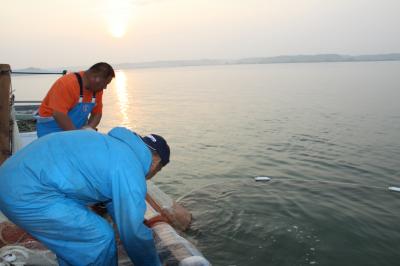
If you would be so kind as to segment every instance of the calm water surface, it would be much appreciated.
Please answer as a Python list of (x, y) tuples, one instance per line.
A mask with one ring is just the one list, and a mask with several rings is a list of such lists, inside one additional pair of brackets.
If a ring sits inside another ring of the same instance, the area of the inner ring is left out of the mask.
[[(172, 148), (171, 164), (153, 179), (166, 192), (189, 208), (194, 214), (194, 222), (188, 236), (214, 265), (398, 265), (400, 261), (400, 193), (388, 192), (387, 186), (400, 186), (400, 62), (373, 62), (365, 63), (288, 64), (196, 67), (161, 69), (140, 69), (119, 71), (104, 95), (104, 113), (100, 130), (105, 132), (114, 126), (123, 125), (143, 134), (155, 132), (166, 137)], [(18, 99), (41, 99), (55, 77), (29, 77), (15, 77), (13, 84)], [(255, 176), (270, 176), (272, 181), (265, 183), (254, 182)]]

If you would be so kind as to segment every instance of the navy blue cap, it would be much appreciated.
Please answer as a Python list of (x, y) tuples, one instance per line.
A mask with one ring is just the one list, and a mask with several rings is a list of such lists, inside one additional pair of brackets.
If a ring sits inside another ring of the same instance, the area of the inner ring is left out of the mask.
[(156, 151), (159, 156), (160, 156), (161, 160), (161, 164), (164, 166), (169, 163), (170, 151), (170, 149), (167, 143), (164, 138), (158, 135), (154, 134), (150, 134), (148, 135), (142, 138), (142, 139), (148, 147), (152, 150)]

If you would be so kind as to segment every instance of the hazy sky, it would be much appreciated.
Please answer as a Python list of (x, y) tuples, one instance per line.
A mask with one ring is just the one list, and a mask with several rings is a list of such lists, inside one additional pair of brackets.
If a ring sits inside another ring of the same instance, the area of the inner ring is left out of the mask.
[(400, 1), (396, 0), (67, 0), (0, 0), (0, 63), (9, 63), (13, 68), (30, 67), (54, 67), (88, 65), (100, 61), (115, 63), (209, 58), (230, 59), (281, 55), (326, 53), (361, 54), (400, 52)]

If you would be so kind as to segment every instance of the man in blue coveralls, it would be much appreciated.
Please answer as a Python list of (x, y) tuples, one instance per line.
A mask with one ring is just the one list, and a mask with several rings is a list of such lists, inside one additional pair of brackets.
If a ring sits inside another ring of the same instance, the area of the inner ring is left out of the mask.
[(28, 232), (56, 254), (60, 265), (117, 265), (116, 243), (113, 229), (107, 221), (92, 211), (86, 206), (100, 202), (106, 203), (107, 209), (117, 226), (119, 235), (128, 254), (135, 266), (160, 265), (151, 230), (143, 224), (145, 211), (146, 179), (150, 179), (169, 162), (170, 150), (168, 145), (162, 137), (154, 134), (142, 137), (124, 127), (113, 128), (107, 135), (87, 130), (66, 131), (45, 136), (35, 141), (8, 159), (0, 168), (0, 210), (13, 222)]

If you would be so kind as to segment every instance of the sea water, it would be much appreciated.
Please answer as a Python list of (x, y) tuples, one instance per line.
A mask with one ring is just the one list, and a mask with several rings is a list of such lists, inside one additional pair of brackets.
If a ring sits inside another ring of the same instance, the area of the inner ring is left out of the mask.
[[(164, 191), (193, 211), (194, 221), (188, 236), (214, 265), (397, 265), (400, 260), (400, 194), (387, 189), (391, 186), (400, 187), (400, 100), (399, 77), (400, 62), (367, 62), (363, 63), (320, 63), (186, 67), (182, 68), (138, 69), (121, 70), (105, 92), (103, 118), (99, 131), (106, 132), (114, 126), (125, 126), (142, 134), (153, 133), (164, 135), (171, 147), (171, 163), (153, 179)], [(56, 77), (29, 77), (13, 78), (13, 86), (19, 99), (40, 100)], [(254, 182), (257, 176), (269, 176), (270, 182)]]

